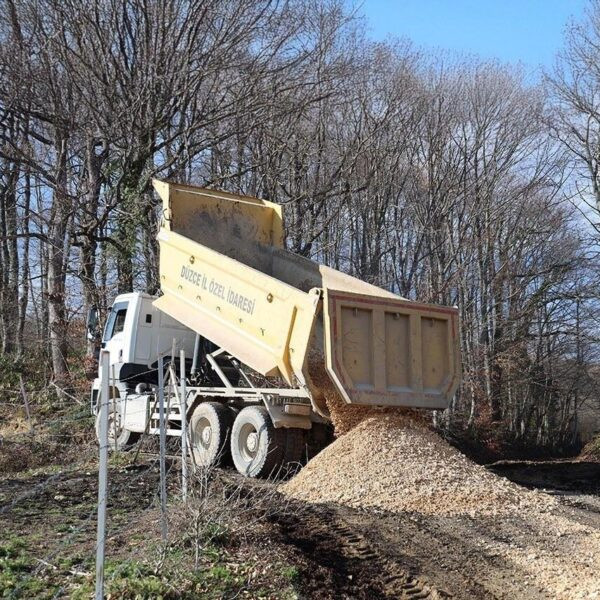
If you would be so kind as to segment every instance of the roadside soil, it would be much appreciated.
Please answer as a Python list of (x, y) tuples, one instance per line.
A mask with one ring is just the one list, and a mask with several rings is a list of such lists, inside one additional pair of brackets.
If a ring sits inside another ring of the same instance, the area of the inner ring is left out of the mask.
[[(494, 465), (494, 470), (553, 494), (558, 503), (551, 516), (558, 524), (555, 529), (511, 515), (488, 515), (476, 520), (467, 515), (425, 515), (412, 512), (389, 513), (381, 510), (363, 510), (334, 505), (312, 505), (290, 500), (285, 509), (272, 511), (250, 534), (226, 548), (229, 565), (252, 557), (257, 575), (244, 586), (242, 597), (327, 599), (396, 598), (533, 599), (554, 598), (536, 582), (535, 561), (549, 549), (560, 553), (567, 562), (571, 556), (586, 557), (586, 538), (576, 535), (560, 535), (560, 523), (600, 532), (600, 491), (578, 473), (569, 483), (569, 463), (543, 463), (542, 477), (535, 480), (535, 463), (511, 463), (511, 468)], [(0, 477), (0, 529), (4, 541), (15, 535), (25, 539), (38, 577), (56, 588), (59, 598), (68, 598), (77, 587), (92, 578), (96, 523), (95, 514), (97, 475), (93, 464)], [(155, 461), (147, 461), (136, 467), (113, 467), (110, 472), (109, 525), (106, 557), (127, 559), (153, 556), (160, 529), (156, 498), (158, 475)], [(281, 595), (282, 584), (272, 567), (273, 563), (292, 565), (297, 572), (293, 579), (294, 595)], [(217, 471), (214, 476), (225, 482), (238, 481), (245, 486), (271, 490), (280, 484), (243, 481), (230, 471)], [(169, 474), (171, 499), (179, 493), (177, 468)], [(579, 595), (576, 587), (564, 590), (564, 598), (595, 598)], [(37, 597), (18, 588), (5, 597)], [(171, 512), (180, 512), (180, 504), (173, 502)], [(561, 478), (561, 490), (550, 484)], [(244, 518), (254, 519), (251, 509)]]

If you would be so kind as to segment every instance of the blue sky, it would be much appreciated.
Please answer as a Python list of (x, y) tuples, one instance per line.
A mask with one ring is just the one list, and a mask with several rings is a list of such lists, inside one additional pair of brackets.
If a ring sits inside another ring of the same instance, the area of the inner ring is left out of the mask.
[(370, 29), (370, 38), (381, 40), (390, 35), (409, 38), (418, 46), (478, 55), (486, 59), (494, 58), (511, 63), (521, 62), (527, 70), (533, 73), (543, 67), (550, 67), (553, 63), (555, 54), (563, 45), (563, 29), (572, 17), (580, 21), (584, 17), (587, 0), (363, 0), (360, 12), (366, 16)]

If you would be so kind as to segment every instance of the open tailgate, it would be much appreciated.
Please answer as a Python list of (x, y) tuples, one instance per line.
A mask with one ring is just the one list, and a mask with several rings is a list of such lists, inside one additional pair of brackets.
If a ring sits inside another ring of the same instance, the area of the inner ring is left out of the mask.
[(365, 295), (341, 290), (324, 289), (325, 354), (327, 371), (346, 402), (364, 405), (407, 406), (442, 409), (447, 407), (459, 383), (461, 370), (458, 333), (458, 312), (456, 308), (424, 304), (398, 299)]

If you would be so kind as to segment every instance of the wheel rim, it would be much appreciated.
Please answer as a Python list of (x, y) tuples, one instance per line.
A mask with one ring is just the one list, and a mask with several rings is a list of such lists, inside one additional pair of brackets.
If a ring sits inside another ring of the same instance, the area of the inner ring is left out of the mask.
[(258, 453), (259, 447), (260, 446), (259, 433), (252, 423), (244, 423), (240, 429), (238, 437), (238, 447), (240, 454), (246, 462), (252, 462)]
[(108, 438), (110, 442), (114, 443), (116, 438), (117, 440), (120, 436), (122, 431), (120, 413), (119, 415), (118, 411), (116, 415), (111, 411), (108, 416)]
[(213, 436), (212, 428), (210, 422), (206, 417), (201, 417), (196, 424), (194, 432), (197, 445), (201, 450), (208, 451), (210, 448)]

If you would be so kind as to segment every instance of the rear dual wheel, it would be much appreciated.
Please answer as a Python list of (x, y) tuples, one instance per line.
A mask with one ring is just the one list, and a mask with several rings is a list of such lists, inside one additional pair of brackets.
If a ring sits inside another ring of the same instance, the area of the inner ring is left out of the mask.
[(190, 419), (190, 433), (193, 456), (196, 465), (205, 468), (227, 464), (232, 460), (236, 469), (245, 476), (254, 478), (261, 477), (278, 476), (298, 469), (304, 456), (306, 448), (304, 430), (275, 428), (266, 408), (259, 406), (249, 406), (238, 412), (232, 408), (217, 402), (204, 402), (197, 406)]
[(228, 407), (217, 402), (204, 402), (197, 406), (190, 419), (190, 434), (193, 457), (196, 465), (204, 468), (226, 464), (229, 458), (229, 441), (234, 415), (233, 411)]
[(231, 437), (231, 453), (234, 465), (241, 474), (252, 478), (285, 475), (291, 470), (299, 468), (304, 448), (304, 432), (299, 429), (291, 429), (275, 428), (265, 407), (249, 406), (240, 411), (234, 422)]
[(283, 460), (284, 436), (284, 430), (274, 428), (267, 410), (263, 407), (250, 406), (241, 410), (233, 424), (231, 440), (231, 453), (234, 465), (239, 472), (248, 477), (265, 477), (275, 473), (281, 465)]

